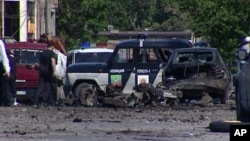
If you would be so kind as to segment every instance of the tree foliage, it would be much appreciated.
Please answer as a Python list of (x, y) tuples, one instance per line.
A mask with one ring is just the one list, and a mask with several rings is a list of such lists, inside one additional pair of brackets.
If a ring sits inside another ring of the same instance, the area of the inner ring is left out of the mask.
[(92, 42), (93, 40), (91, 34), (96, 33), (105, 29), (107, 24), (108, 24), (108, 3), (107, 3), (103, 0), (90, 0), (92, 1), (86, 0), (59, 0), (59, 7), (57, 13), (57, 19), (56, 17), (57, 23), (57, 33), (59, 36), (63, 36), (67, 39), (66, 42), (68, 47), (69, 45), (69, 49), (71, 49), (75, 48), (78, 44), (79, 43), (84, 41), (88, 41)]
[(137, 0), (63, 0), (59, 0), (59, 7), (57, 13), (57, 35), (66, 37), (69, 45), (73, 48), (80, 42), (87, 41), (94, 42), (105, 41), (105, 38), (93, 38), (92, 34), (107, 30), (108, 25), (113, 25), (114, 29), (122, 31), (141, 31), (146, 29), (159, 31), (178, 30), (192, 30), (196, 37), (202, 37), (202, 39), (207, 40), (212, 47), (217, 47), (222, 53), (224, 57), (229, 58), (234, 57), (235, 50), (238, 46), (242, 37), (249, 34), (250, 8), (248, 8), (250, 1), (242, 0), (208, 0)]
[(92, 42), (101, 41), (106, 40), (98, 38), (96, 39), (90, 35), (107, 30), (108, 25), (113, 25), (114, 29), (122, 31), (141, 31), (146, 29), (153, 30), (184, 30), (188, 27), (188, 23), (182, 21), (185, 17), (178, 8), (178, 4), (173, 0), (169, 1), (169, 0), (107, 0), (59, 0), (59, 7), (57, 11), (57, 32), (58, 36), (63, 36), (67, 38), (68, 46), (71, 46), (70, 49), (75, 48), (79, 42), (87, 41)]
[(144, 28), (149, 26), (152, 21), (152, 14), (155, 13), (151, 10), (154, 10), (154, 1), (136, 0), (118, 0), (114, 1), (110, 1), (111, 9), (115, 9), (110, 11), (110, 17), (111, 21), (110, 24), (114, 25), (115, 28), (121, 30), (132, 30), (134, 31), (141, 30)]
[(230, 59), (234, 57), (235, 50), (239, 45), (240, 41), (242, 37), (248, 35), (249, 32), (250, 10), (247, 5), (250, 4), (250, 1), (238, 0), (220, 0), (222, 1), (212, 0), (209, 1), (205, 0), (193, 0), (191, 1), (184, 1), (180, 2), (181, 8), (182, 11), (189, 14), (192, 22), (192, 29), (196, 36), (205, 38), (209, 42), (212, 47), (217, 47), (222, 53), (225, 58)]
[(180, 5), (177, 1), (173, 0), (157, 0), (157, 2), (155, 6), (156, 7), (155, 12), (153, 19), (153, 24), (151, 27), (152, 30), (160, 31), (177, 30), (186, 30), (190, 29), (190, 23), (187, 14), (183, 12), (181, 12), (179, 7)]

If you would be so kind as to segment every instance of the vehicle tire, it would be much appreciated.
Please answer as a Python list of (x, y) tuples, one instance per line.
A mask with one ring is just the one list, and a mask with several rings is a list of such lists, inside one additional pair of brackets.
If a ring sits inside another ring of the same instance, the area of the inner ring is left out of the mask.
[(240, 103), (239, 104), (240, 98), (240, 94), (238, 90), (238, 88), (237, 86), (235, 90), (236, 92), (236, 114), (237, 120), (244, 122), (250, 122), (250, 112), (245, 110), (244, 109)]
[(97, 103), (97, 89), (96, 91), (97, 87), (93, 84), (87, 83), (83, 83), (79, 84), (76, 88), (75, 93), (75, 97), (80, 100), (81, 105), (88, 106), (88, 107), (92, 107), (96, 105)]
[(229, 132), (230, 130), (230, 125), (237, 125), (242, 123), (239, 121), (212, 121), (211, 123), (210, 121), (209, 127), (210, 131), (215, 132)]

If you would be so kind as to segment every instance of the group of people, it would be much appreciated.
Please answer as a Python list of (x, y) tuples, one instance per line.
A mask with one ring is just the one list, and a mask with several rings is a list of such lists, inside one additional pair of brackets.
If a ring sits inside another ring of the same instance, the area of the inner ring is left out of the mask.
[[(33, 103), (35, 105), (39, 105), (42, 103), (52, 105), (57, 105), (60, 100), (64, 98), (63, 87), (63, 79), (66, 73), (66, 56), (64, 55), (54, 48), (54, 42), (47, 40), (46, 42), (42, 42), (47, 44), (47, 48), (40, 55), (38, 65), (34, 66), (39, 70), (39, 83), (36, 92), (34, 96)], [(6, 48), (4, 40), (0, 40), (0, 106), (15, 106), (19, 104), (16, 99), (16, 65), (21, 56), (15, 55), (14, 50), (9, 50)]]
[(1, 39), (0, 42), (0, 106), (7, 106), (18, 105), (16, 98), (16, 84), (15, 86), (16, 80), (16, 64), (17, 62), (20, 58), (20, 56), (16, 55), (14, 52), (14, 50), (8, 50), (6, 49), (4, 40)]
[[(47, 44), (47, 49), (43, 51), (40, 55), (39, 60), (39, 82), (37, 90), (34, 99), (34, 105), (46, 104), (47, 105), (58, 105), (63, 104), (63, 100), (65, 97), (63, 87), (64, 82), (66, 74), (66, 55), (60, 52), (59, 50), (55, 48), (54, 43), (53, 41), (48, 38), (48, 35), (44, 34), (42, 34), (38, 42)], [(42, 95), (42, 98), (39, 97)]]
[[(46, 41), (47, 45), (47, 49), (43, 51), (40, 55), (39, 62), (39, 84), (35, 95), (34, 104), (36, 105), (40, 105), (41, 103), (48, 105), (53, 105), (62, 104), (62, 99), (64, 99), (64, 92), (63, 90), (64, 78), (66, 75), (66, 56), (62, 54), (59, 50), (55, 49), (53, 41)], [(39, 99), (42, 94), (42, 102)]]

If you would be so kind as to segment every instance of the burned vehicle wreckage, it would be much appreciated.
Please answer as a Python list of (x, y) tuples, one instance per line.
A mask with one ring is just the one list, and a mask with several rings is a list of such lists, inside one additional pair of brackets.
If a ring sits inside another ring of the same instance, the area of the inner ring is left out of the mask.
[(164, 88), (165, 92), (170, 93), (176, 95), (182, 99), (200, 99), (203, 95), (208, 95), (212, 98), (219, 98), (221, 103), (225, 103), (230, 93), (232, 81), (231, 73), (227, 67), (224, 63), (222, 58), (219, 52), (216, 48), (205, 47), (196, 47), (190, 48), (177, 49), (173, 52), (169, 61), (163, 73), (163, 79), (162, 83), (157, 87)]
[[(218, 84), (218, 86), (209, 86), (201, 91), (206, 92), (212, 88), (215, 88), (213, 93), (209, 91), (209, 94), (219, 93), (220, 97), (225, 97), (225, 87), (228, 87), (229, 77), (230, 74), (223, 63), (222, 58), (217, 54), (217, 50), (209, 48), (206, 50), (212, 55), (211, 65), (207, 62), (196, 62), (195, 66), (189, 66), (185, 67), (185, 64), (173, 65), (175, 59), (178, 54), (177, 50), (186, 52), (186, 49), (200, 53), (198, 48), (192, 49), (192, 45), (188, 40), (182, 39), (146, 39), (146, 34), (139, 34), (137, 39), (131, 39), (122, 41), (116, 46), (112, 55), (108, 62), (104, 64), (97, 64), (89, 66), (89, 63), (82, 63), (69, 65), (67, 69), (67, 88), (66, 93), (74, 99), (73, 103), (77, 103), (86, 106), (102, 106), (131, 107), (147, 105), (151, 105), (155, 106), (160, 104), (167, 105), (180, 98), (183, 98), (185, 94), (184, 89), (176, 83), (183, 79), (184, 84), (184, 78), (190, 78), (191, 69), (193, 72), (193, 79), (196, 73), (197, 77), (205, 74), (210, 75), (206, 79), (214, 84)], [(203, 76), (201, 83), (206, 83)], [(206, 51), (205, 49), (201, 49), (202, 52)], [(190, 85), (191, 80), (187, 81)], [(194, 89), (195, 93), (197, 89)], [(178, 70), (173, 70), (175, 68)]]

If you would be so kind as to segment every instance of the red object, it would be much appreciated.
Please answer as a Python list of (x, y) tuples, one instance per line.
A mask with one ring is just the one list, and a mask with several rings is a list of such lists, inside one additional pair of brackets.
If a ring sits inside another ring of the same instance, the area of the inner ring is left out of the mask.
[[(38, 55), (36, 56), (36, 60), (28, 60), (29, 56), (23, 52), (23, 54), (21, 54), (21, 61), (17, 64), (16, 73), (17, 78), (16, 83), (17, 93), (17, 97), (22, 96), (33, 96), (35, 93), (36, 89), (38, 85), (39, 77), (39, 73), (37, 68), (38, 59)], [(24, 50), (31, 53), (30, 55), (33, 55), (33, 59), (35, 55), (32, 51), (36, 50), (38, 52), (46, 49), (48, 45), (40, 43), (21, 42), (17, 42), (15, 43), (7, 43), (6, 45), (7, 49), (14, 49), (15, 51), (15, 53), (21, 53), (17, 50)], [(27, 57), (27, 63), (24, 61)]]
[(62, 42), (58, 37), (54, 37), (53, 40), (55, 48), (59, 50), (59, 51), (65, 55), (66, 55), (67, 51), (66, 51), (65, 47)]
[(108, 46), (108, 44), (106, 43), (96, 43), (96, 47), (105, 48), (109, 47)]

